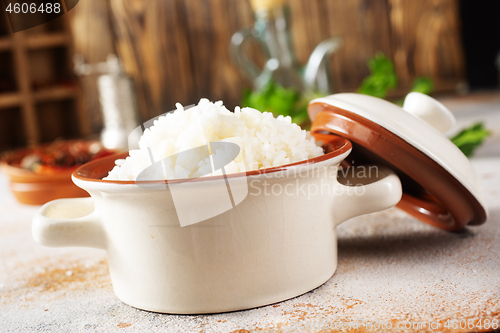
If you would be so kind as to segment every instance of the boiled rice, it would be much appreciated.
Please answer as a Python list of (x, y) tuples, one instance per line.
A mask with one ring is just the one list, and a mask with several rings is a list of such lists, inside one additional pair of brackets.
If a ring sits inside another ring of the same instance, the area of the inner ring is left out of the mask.
[(127, 158), (115, 160), (115, 166), (104, 180), (121, 180), (125, 181), (136, 180), (139, 174), (152, 164), (150, 150), (154, 161), (166, 161), (167, 169), (152, 176), (153, 178), (174, 179), (220, 174), (221, 170), (212, 171), (213, 161), (209, 158), (202, 158), (193, 148), (205, 146), (210, 142), (229, 142), (237, 144), (240, 148), (239, 155), (229, 164), (224, 169), (226, 173), (242, 172), (284, 165), (312, 158), (323, 154), (323, 150), (309, 133), (292, 122), (290, 117), (279, 116), (275, 119), (270, 112), (263, 112), (250, 108), (242, 108), (236, 107), (234, 113), (229, 111), (221, 101), (213, 103), (206, 99), (201, 99), (198, 105), (186, 110), (177, 102), (175, 111), (158, 118), (151, 127), (145, 130), (139, 141), (139, 149), (131, 150)]

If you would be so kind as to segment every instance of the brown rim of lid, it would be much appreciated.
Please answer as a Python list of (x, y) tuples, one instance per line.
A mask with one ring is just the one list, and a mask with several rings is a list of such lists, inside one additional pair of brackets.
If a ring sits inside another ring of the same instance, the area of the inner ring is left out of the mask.
[(338, 135), (350, 140), (353, 145), (353, 150), (346, 160), (349, 164), (359, 165), (370, 163), (376, 163), (384, 165), (394, 170), (400, 178), (403, 186), (403, 196), (397, 207), (424, 222), (441, 229), (452, 231), (461, 229), (466, 225), (480, 225), (486, 221), (486, 212), (482, 206), (477, 200), (460, 182), (441, 166), (425, 154), (395, 134), (379, 125), (355, 113), (324, 103), (318, 103), (309, 104), (309, 114), (315, 114), (315, 118), (311, 128), (312, 135), (329, 133)]

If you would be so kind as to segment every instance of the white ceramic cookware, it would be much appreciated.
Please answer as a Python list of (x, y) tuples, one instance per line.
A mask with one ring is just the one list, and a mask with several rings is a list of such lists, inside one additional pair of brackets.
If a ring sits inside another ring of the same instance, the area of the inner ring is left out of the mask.
[(311, 101), (308, 110), (312, 122), (311, 133), (324, 143), (326, 154), (303, 162), (239, 174), (205, 177), (189, 180), (162, 181), (151, 187), (132, 182), (102, 180), (114, 165), (114, 160), (127, 155), (112, 156), (86, 164), (73, 173), (74, 183), (89, 192), (92, 198), (55, 200), (43, 206), (33, 220), (33, 236), (38, 243), (48, 246), (86, 246), (107, 250), (111, 278), (116, 295), (124, 302), (138, 308), (159, 312), (190, 314), (241, 310), (281, 301), (309, 291), (321, 285), (334, 274), (337, 264), (337, 243), (335, 226), (352, 217), (385, 209), (395, 205), (428, 224), (447, 230), (458, 230), (467, 225), (478, 225), (485, 222), (487, 215), (479, 182), (467, 158), (444, 135), (454, 124), (453, 115), (442, 105), (428, 96), (413, 93), (408, 96), (403, 108), (377, 98), (356, 94), (338, 94)]
[[(281, 301), (309, 291), (323, 284), (334, 274), (337, 264), (337, 243), (335, 226), (352, 217), (389, 208), (398, 203), (402, 193), (399, 178), (390, 169), (375, 167), (354, 172), (338, 171), (339, 165), (352, 150), (349, 140), (333, 136), (326, 137), (329, 153), (304, 162), (240, 174), (228, 175), (229, 180), (247, 179), (236, 184), (248, 184), (248, 194), (240, 203), (223, 213), (202, 222), (182, 227), (179, 222), (170, 188), (175, 182), (167, 182), (164, 188), (144, 188), (133, 182), (107, 181), (101, 180), (113, 166), (116, 155), (89, 163), (75, 172), (73, 178), (74, 183), (89, 192), (92, 198), (67, 199), (55, 200), (43, 206), (33, 221), (33, 236), (38, 243), (47, 246), (88, 246), (106, 250), (114, 291), (120, 300), (137, 308), (159, 312), (188, 314), (221, 312), (246, 309)], [(220, 177), (201, 177), (191, 184), (194, 192), (205, 193), (207, 203), (215, 203), (214, 190)], [(342, 182), (357, 186), (342, 185), (337, 179), (338, 172)], [(233, 193), (239, 189), (231, 187)]]

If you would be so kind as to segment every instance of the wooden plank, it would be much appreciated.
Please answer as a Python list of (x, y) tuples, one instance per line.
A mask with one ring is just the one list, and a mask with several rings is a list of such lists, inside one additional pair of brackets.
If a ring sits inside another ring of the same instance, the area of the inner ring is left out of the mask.
[[(138, 0), (110, 0), (119, 54), (129, 72), (135, 78), (143, 118), (148, 118), (173, 108), (174, 103), (178, 101), (184, 104), (196, 103), (200, 97), (224, 100), (228, 106), (239, 104), (242, 90), (248, 83), (229, 59), (228, 48), (232, 34), (243, 27), (251, 27), (253, 23), (253, 14), (248, 1), (218, 0), (157, 0), (145, 2)], [(401, 91), (408, 91), (415, 76), (429, 75), (435, 80), (437, 91), (444, 91), (463, 82), (463, 65), (458, 28), (457, 0), (428, 0), (416, 1), (394, 0), (360, 0), (338, 1), (310, 0), (289, 0), (293, 41), (299, 63), (304, 66), (312, 51), (323, 40), (331, 36), (341, 36), (345, 45), (329, 60), (335, 91), (355, 91), (369, 72), (366, 62), (380, 50), (396, 62), (396, 68), (401, 78)]]
[(189, 97), (189, 103), (197, 103), (201, 97), (209, 97), (213, 100), (223, 100), (226, 106), (231, 109), (240, 104), (241, 94), (245, 86), (251, 86), (250, 82), (245, 81), (239, 70), (232, 62), (229, 55), (229, 46), (232, 35), (243, 27), (251, 27), (253, 24), (252, 11), (247, 1), (219, 0), (206, 1), (202, 7), (198, 0), (187, 0), (182, 2), (182, 10), (184, 17), (184, 28), (189, 47), (191, 72), (193, 76), (192, 91)]
[(21, 98), (20, 94), (16, 93), (4, 93), (0, 94), (0, 109), (15, 107), (15, 106), (19, 106), (21, 102)]
[(54, 87), (35, 92), (33, 95), (35, 102), (43, 102), (57, 100), (71, 99), (77, 97), (77, 89), (73, 88), (63, 87)]
[[(85, 106), (84, 95), (81, 86), (79, 85), (73, 88), (66, 88), (60, 87), (61, 99), (66, 98), (74, 98), (74, 109), (76, 113), (76, 118), (78, 121), (79, 136), (88, 139), (90, 136), (90, 122), (89, 115)], [(63, 21), (63, 27), (66, 34), (69, 37), (67, 45), (67, 50), (66, 54), (70, 72), (76, 80), (76, 76), (72, 69), (74, 64), (73, 59), (75, 52), (75, 46), (72, 39), (70, 21), (68, 13), (61, 17)]]
[(221, 99), (230, 107), (239, 104), (243, 87), (248, 85), (229, 59), (228, 47), (232, 34), (241, 28), (252, 24), (252, 12), (247, 1), (219, 0), (212, 0), (205, 2), (190, 0), (185, 1), (173, 0), (144, 2), (139, 0), (124, 2), (120, 0), (111, 0), (111, 7), (117, 32), (117, 43), (120, 56), (129, 72), (135, 79), (140, 99), (143, 118), (150, 118), (160, 113), (173, 109), (176, 102), (180, 102), (185, 105), (195, 103), (203, 96), (216, 100)]
[(40, 133), (37, 124), (37, 117), (30, 84), (29, 62), (25, 46), (26, 35), (25, 30), (12, 35), (15, 67), (18, 86), (22, 101), (21, 102), (21, 108), (23, 116), (23, 122), (27, 138), (27, 142), (29, 145), (38, 143), (40, 139)]
[(330, 65), (335, 91), (349, 91), (356, 90), (365, 76), (369, 73), (365, 62), (379, 51), (381, 51), (391, 58), (392, 49), (388, 13), (388, 6), (386, 0), (351, 0), (347, 1), (299, 0), (289, 0), (291, 10), (293, 29), (292, 31), (299, 61), (303, 64), (307, 63), (308, 58), (316, 46), (323, 40), (332, 36), (340, 36), (344, 43), (341, 49), (332, 56)]
[(4, 37), (0, 38), (0, 51), (3, 51), (10, 50), (12, 46), (12, 42), (10, 37)]
[(26, 39), (25, 44), (28, 49), (35, 49), (48, 48), (55, 47), (66, 46), (70, 40), (70, 38), (66, 32), (54, 33), (36, 34), (28, 35)]
[(415, 76), (427, 76), (433, 79), (437, 91), (448, 90), (450, 86), (458, 88), (464, 84), (464, 62), (459, 27), (458, 0), (423, 0), (419, 1), (389, 0), (391, 31), (394, 48), (394, 59), (401, 86), (409, 89)]
[(190, 63), (191, 56), (184, 27), (186, 18), (181, 10), (182, 2), (177, 0), (153, 1), (132, 0), (125, 2), (121, 0), (110, 0), (111, 11), (115, 25), (117, 48), (126, 70), (134, 79), (136, 83), (140, 110), (143, 119), (147, 120), (156, 115), (173, 109), (176, 101), (186, 104), (190, 102), (190, 95), (194, 91), (193, 80), (194, 75)]
[[(250, 86), (229, 59), (228, 48), (232, 34), (241, 28), (253, 26), (253, 14), (248, 1), (214, 0), (202, 2), (198, 0), (176, 0), (143, 2), (138, 0), (125, 2), (118, 0), (111, 0), (111, 7), (117, 32), (120, 55), (138, 85), (139, 94), (149, 111), (143, 112), (143, 116), (152, 110), (151, 117), (162, 110), (170, 110), (177, 101), (184, 103), (196, 103), (200, 97), (208, 97), (215, 100), (222, 98), (229, 107), (239, 104), (243, 87)], [(290, 0), (293, 35), (299, 62), (304, 65), (315, 46), (327, 37), (338, 35), (344, 38), (345, 46), (330, 60), (336, 90), (355, 90), (367, 73), (366, 60), (380, 50), (391, 56), (391, 46), (387, 1), (354, 0), (350, 1)]]

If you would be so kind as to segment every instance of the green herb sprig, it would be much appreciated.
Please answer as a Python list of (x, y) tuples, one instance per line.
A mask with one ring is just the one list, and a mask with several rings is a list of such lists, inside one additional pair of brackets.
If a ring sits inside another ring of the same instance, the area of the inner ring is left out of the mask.
[[(367, 63), (370, 70), (370, 75), (364, 79), (357, 92), (381, 98), (385, 98), (390, 90), (396, 89), (398, 83), (398, 79), (396, 74), (394, 65), (391, 60), (386, 57), (383, 53), (379, 52), (372, 58)], [(450, 139), (467, 157), (471, 157), (479, 146), (484, 142), (491, 132), (487, 130), (482, 122), (478, 122), (464, 129), (455, 136)], [(411, 92), (418, 92), (426, 94), (430, 94), (434, 89), (434, 84), (431, 78), (425, 77), (417, 77), (414, 81), (412, 87)], [(402, 107), (404, 100), (395, 100), (394, 103)]]
[[(293, 122), (298, 124), (304, 129), (310, 126), (307, 110), (308, 102), (313, 99), (322, 96), (318, 94), (308, 93), (302, 93), (293, 88), (286, 88), (271, 80), (262, 89), (253, 91), (246, 89), (243, 93), (242, 106), (254, 108), (258, 110), (272, 112), (275, 116), (282, 115), (291, 117)], [(390, 59), (386, 57), (383, 53), (379, 52), (367, 62), (371, 74), (365, 78), (357, 91), (359, 93), (374, 96), (380, 98), (386, 98), (388, 92), (397, 88), (398, 84), (398, 79), (394, 65)], [(479, 122), (472, 125), (464, 129), (450, 140), (468, 157), (472, 156), (474, 152), (486, 139), (492, 133), (486, 129), (483, 123)], [(425, 77), (417, 77), (413, 83), (411, 91), (429, 94), (434, 90), (434, 84), (431, 78)], [(403, 105), (403, 100), (398, 100), (393, 102), (401, 106)]]
[(486, 129), (483, 122), (478, 122), (464, 129), (456, 135), (450, 139), (467, 157), (471, 157), (476, 149), (485, 141), (487, 137), (491, 135), (490, 131)]
[(301, 94), (295, 88), (286, 88), (271, 80), (262, 89), (253, 91), (247, 89), (243, 92), (242, 105), (244, 107), (250, 107), (262, 111), (272, 112), (276, 116), (281, 115), (286, 116), (290, 116), (293, 122), (304, 128), (308, 127), (310, 125), (307, 110), (308, 102), (313, 99), (322, 96), (318, 94), (308, 93)]
[(398, 79), (396, 74), (394, 65), (383, 53), (379, 52), (372, 58), (368, 60), (368, 67), (370, 71), (370, 75), (363, 80), (357, 92), (359, 93), (381, 98), (385, 98), (390, 90), (395, 89), (398, 84)]

